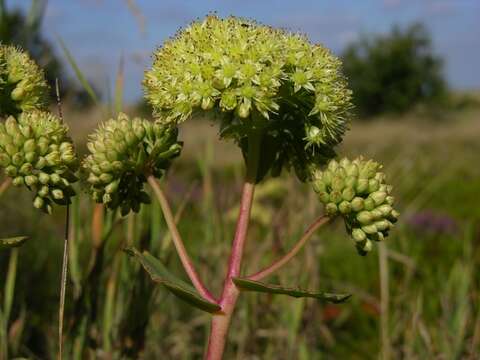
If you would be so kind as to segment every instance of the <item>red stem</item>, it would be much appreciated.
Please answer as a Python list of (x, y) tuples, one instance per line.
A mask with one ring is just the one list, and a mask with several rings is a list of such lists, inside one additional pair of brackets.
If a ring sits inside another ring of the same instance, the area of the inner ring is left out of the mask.
[(237, 277), (240, 273), (243, 254), (248, 231), (250, 217), (254, 194), (255, 184), (257, 180), (257, 172), (259, 164), (261, 137), (261, 133), (257, 131), (252, 131), (248, 137), (248, 153), (246, 159), (247, 169), (246, 180), (243, 186), (239, 214), (237, 221), (236, 229), (223, 290), (219, 303), (221, 310), (217, 313), (213, 315), (210, 332), (207, 350), (205, 355), (205, 359), (210, 360), (221, 360), (224, 351), (231, 319), (239, 293), (239, 292), (232, 280), (233, 277)]
[(251, 280), (258, 281), (267, 276), (271, 274), (280, 268), (284, 265), (296, 255), (308, 241), (317, 229), (329, 221), (330, 219), (328, 216), (322, 215), (315, 220), (305, 231), (299, 241), (282, 257), (273, 263), (269, 266), (254, 274), (246, 277)]
[(222, 358), (231, 318), (239, 293), (239, 291), (233, 283), (232, 278), (238, 276), (240, 272), (240, 268), (247, 234), (254, 193), (254, 183), (246, 181), (243, 187), (239, 216), (238, 217), (235, 235), (232, 247), (227, 274), (224, 285), (222, 296), (219, 303), (222, 309), (221, 311), (213, 315), (207, 351), (205, 358), (208, 360), (218, 360)]
[(202, 297), (211, 302), (216, 303), (218, 302), (205, 286), (201, 280), (194, 267), (192, 260), (188, 254), (183, 241), (177, 228), (176, 223), (169, 204), (163, 192), (156, 179), (152, 176), (148, 176), (147, 180), (154, 192), (161, 206), (164, 217), (170, 232), (172, 236), (172, 240), (179, 256), (182, 264), (193, 285)]

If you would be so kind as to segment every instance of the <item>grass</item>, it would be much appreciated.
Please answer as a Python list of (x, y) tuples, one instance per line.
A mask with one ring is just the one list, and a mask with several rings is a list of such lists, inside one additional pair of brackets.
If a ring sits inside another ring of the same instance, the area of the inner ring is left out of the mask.
[[(318, 231), (312, 240), (290, 265), (270, 278), (271, 282), (289, 285), (299, 283), (305, 288), (323, 291), (352, 292), (353, 298), (345, 304), (329, 305), (310, 299), (295, 300), (287, 297), (247, 293), (240, 298), (226, 355), (227, 359), (370, 359), (374, 358), (439, 359), (466, 359), (480, 357), (480, 283), (476, 277), (480, 264), (478, 220), (480, 216), (480, 169), (477, 165), (480, 152), (478, 110), (470, 109), (437, 121), (416, 115), (354, 123), (338, 153), (354, 157), (361, 153), (384, 162), (402, 214), (400, 222), (386, 244), (380, 272), (378, 248), (365, 258), (358, 256), (341, 223), (336, 222)], [(148, 250), (168, 263), (170, 269), (184, 277), (157, 204), (144, 208), (139, 215), (118, 222), (105, 217), (101, 240), (92, 241), (92, 233), (100, 230), (92, 222), (93, 208), (85, 195), (72, 206), (72, 239), (66, 314), (67, 349), (75, 353), (75, 358), (111, 358), (146, 358), (194, 359), (201, 357), (208, 326), (208, 316), (176, 300), (163, 289), (154, 286), (140, 268), (120, 250), (126, 243)], [(234, 144), (219, 142), (215, 127), (205, 121), (189, 121), (182, 126), (181, 136), (186, 148), (166, 179), (167, 193), (178, 213), (179, 229), (203, 276), (216, 294), (220, 289), (233, 229), (242, 176), (241, 156)], [(9, 329), (12, 356), (24, 356), (34, 359), (52, 359), (55, 353), (58, 282), (61, 266), (63, 209), (50, 218), (31, 210), (29, 194), (11, 187), (2, 197), (0, 212), (0, 237), (26, 233), (32, 237), (19, 251), (19, 266)], [(286, 251), (309, 223), (323, 210), (308, 186), (285, 174), (261, 185), (257, 191), (253, 213), (254, 223), (247, 245), (244, 272), (255, 272)], [(95, 109), (87, 114), (70, 113), (67, 108), (64, 115), (78, 144), (103, 116), (105, 109)], [(4, 251), (0, 255), (0, 273), (6, 274), (9, 256)]]

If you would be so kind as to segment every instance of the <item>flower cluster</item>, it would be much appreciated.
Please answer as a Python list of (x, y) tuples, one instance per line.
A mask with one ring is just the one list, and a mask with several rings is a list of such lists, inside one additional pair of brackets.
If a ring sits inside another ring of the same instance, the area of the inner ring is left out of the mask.
[(13, 116), (8, 117), (4, 123), (0, 123), (0, 167), (4, 168), (5, 174), (12, 178), (15, 186), (25, 186), (36, 194), (33, 204), (37, 208), (50, 214), (52, 202), (63, 205), (70, 203), (70, 198), (76, 194), (71, 185), (77, 181), (75, 174), (78, 167), (78, 163), (71, 139), (67, 136), (68, 128), (62, 123), (60, 119), (48, 113), (39, 111), (34, 111), (20, 114), (17, 121)]
[(345, 158), (338, 162), (332, 159), (324, 171), (319, 170), (314, 173), (312, 185), (314, 189), (318, 194), (320, 200), (325, 206), (326, 213), (330, 216), (340, 215), (344, 218), (347, 230), (356, 242), (357, 249), (360, 254), (365, 254), (372, 249), (372, 241), (381, 241), (386, 237), (399, 215), (392, 207), (394, 199), (391, 195), (392, 186), (385, 183), (385, 175), (380, 171), (381, 165), (371, 160), (366, 161), (362, 157), (351, 161)]
[(48, 86), (45, 80), (43, 72), (27, 54), (19, 49), (12, 46), (0, 45), (0, 116), (6, 117), (10, 115), (16, 116), (25, 111), (38, 110), (45, 110), (48, 93)]
[(162, 121), (178, 123), (188, 119), (194, 112), (212, 110), (222, 121), (222, 136), (230, 136), (238, 141), (242, 139), (251, 127), (261, 128), (276, 141), (278, 164), (293, 164), (300, 158), (307, 158), (306, 163), (319, 154), (331, 159), (331, 147), (339, 143), (348, 125), (351, 93), (340, 70), (341, 62), (321, 45), (313, 45), (304, 36), (260, 25), (252, 21), (232, 17), (224, 19), (209, 15), (205, 20), (193, 23), (155, 52), (152, 69), (145, 74), (144, 84), (146, 97)]
[(170, 126), (138, 118), (130, 119), (126, 114), (119, 114), (118, 119), (111, 119), (104, 123), (91, 137), (87, 145), (90, 152), (83, 164), (90, 190), (94, 200), (112, 209), (120, 208), (123, 216), (132, 210), (138, 213), (141, 203), (150, 203), (149, 195), (143, 191), (143, 185), (147, 180), (147, 176), (152, 175), (158, 178), (162, 177), (171, 162), (181, 152), (181, 145), (177, 140), (177, 128)]

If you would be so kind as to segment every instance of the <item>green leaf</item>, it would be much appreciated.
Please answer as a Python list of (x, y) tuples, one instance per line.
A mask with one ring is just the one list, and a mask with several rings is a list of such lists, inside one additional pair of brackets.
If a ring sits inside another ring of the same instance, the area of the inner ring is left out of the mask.
[(22, 245), (28, 238), (27, 236), (18, 236), (20, 237), (15, 237), (0, 239), (0, 249), (6, 249), (18, 247)]
[(243, 278), (232, 278), (234, 284), (241, 290), (245, 291), (266, 292), (264, 293), (281, 294), (286, 295), (298, 298), (305, 297), (315, 298), (321, 300), (334, 303), (341, 303), (345, 301), (350, 298), (351, 294), (344, 294), (322, 293), (314, 293), (304, 290), (296, 288), (288, 288), (276, 285), (267, 284)]
[(128, 248), (124, 250), (130, 255), (136, 258), (151, 277), (153, 281), (161, 284), (167, 288), (172, 293), (179, 298), (193, 306), (201, 310), (211, 313), (218, 312), (221, 308), (219, 305), (206, 300), (198, 294), (193, 286), (178, 278), (170, 272), (167, 269), (160, 261), (149, 253), (145, 251), (141, 253), (134, 248)]

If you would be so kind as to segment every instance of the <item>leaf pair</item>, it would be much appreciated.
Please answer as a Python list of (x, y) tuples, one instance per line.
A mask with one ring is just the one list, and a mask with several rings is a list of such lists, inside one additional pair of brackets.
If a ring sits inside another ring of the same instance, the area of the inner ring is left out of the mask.
[[(221, 310), (220, 306), (205, 299), (197, 293), (194, 287), (173, 275), (159, 260), (147, 252), (141, 253), (134, 248), (129, 248), (124, 250), (130, 255), (138, 260), (150, 276), (152, 280), (163, 285), (176, 296), (193, 306), (199, 309), (210, 313), (214, 313)], [(347, 294), (315, 293), (300, 289), (287, 288), (275, 285), (266, 284), (244, 278), (234, 278), (233, 281), (237, 287), (242, 291), (251, 291), (275, 294), (282, 294), (298, 298), (303, 297), (308, 297), (334, 303), (341, 303), (347, 300), (351, 295)]]

